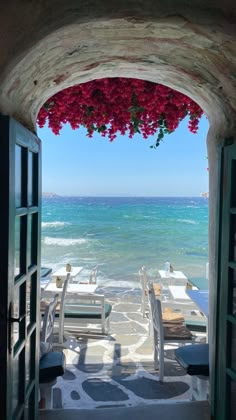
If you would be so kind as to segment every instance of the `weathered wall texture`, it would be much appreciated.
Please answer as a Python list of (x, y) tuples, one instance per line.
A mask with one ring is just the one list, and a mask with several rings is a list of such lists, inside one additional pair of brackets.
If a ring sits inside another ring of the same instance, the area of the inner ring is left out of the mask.
[(217, 169), (216, 146), (226, 136), (235, 134), (236, 90), (236, 4), (234, 0), (105, 0), (101, 1), (91, 0), (33, 0), (29, 1), (9, 0), (1, 6), (0, 25), (0, 111), (11, 115), (28, 127), (34, 129), (37, 112), (45, 100), (53, 94), (66, 87), (96, 78), (121, 76), (141, 78), (165, 84), (187, 94), (201, 105), (210, 120), (210, 129), (208, 135), (208, 152), (210, 171), (210, 212), (209, 239), (211, 296), (215, 293), (214, 284), (216, 276), (215, 251), (215, 241), (217, 182)]
[[(223, 124), (231, 109), (236, 110), (236, 99), (234, 93), (236, 79), (235, 66), (236, 62), (235, 25), (231, 15), (231, 21), (214, 4), (214, 7), (200, 8), (204, 2), (192, 1), (192, 8), (185, 6), (190, 2), (182, 1), (165, 2), (161, 1), (125, 1), (123, 8), (120, 2), (92, 1), (88, 2), (70, 1), (53, 1), (47, 2), (39, 1), (23, 2), (11, 0), (1, 13), (1, 29), (5, 33), (0, 39), (1, 58), (0, 67), (1, 90), (0, 95), (0, 108), (30, 126), (34, 121), (40, 106), (49, 96), (67, 86), (105, 76), (125, 76), (138, 77), (165, 84), (177, 89), (192, 97), (203, 107), (210, 119), (215, 119)], [(221, 107), (220, 121), (218, 111)]]
[(220, 123), (226, 119), (231, 126), (228, 115), (231, 110), (236, 111), (235, 85), (236, 81), (236, 51), (235, 38), (236, 28), (233, 16), (233, 1), (221, 5), (222, 1), (177, 0), (161, 1), (140, 0), (86, 1), (70, 0), (32, 1), (10, 0), (1, 8), (0, 23), (1, 32), (0, 41), (0, 79), (1, 83), (0, 100), (0, 109), (9, 113), (28, 125), (32, 127), (39, 108), (49, 96), (61, 89), (74, 84), (105, 76), (124, 76), (137, 77), (166, 84), (187, 94), (196, 100), (204, 109), (210, 120), (216, 119)]

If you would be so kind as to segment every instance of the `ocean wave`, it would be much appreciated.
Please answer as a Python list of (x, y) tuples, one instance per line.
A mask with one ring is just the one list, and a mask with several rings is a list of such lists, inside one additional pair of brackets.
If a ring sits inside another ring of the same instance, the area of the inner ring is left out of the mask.
[(85, 244), (89, 241), (83, 238), (74, 239), (68, 238), (61, 238), (45, 237), (44, 239), (44, 243), (45, 245), (62, 246), (69, 246)]
[(195, 221), (190, 219), (177, 219), (177, 222), (185, 223), (192, 224), (199, 224)]
[(55, 227), (69, 225), (71, 224), (67, 222), (54, 221), (56, 222), (42, 222), (41, 224), (42, 228), (47, 227)]
[(136, 287), (140, 288), (139, 282), (131, 281), (126, 280), (126, 281), (119, 280), (113, 279), (104, 279), (98, 278), (97, 281), (98, 285), (101, 286), (116, 288), (129, 289), (138, 288)]

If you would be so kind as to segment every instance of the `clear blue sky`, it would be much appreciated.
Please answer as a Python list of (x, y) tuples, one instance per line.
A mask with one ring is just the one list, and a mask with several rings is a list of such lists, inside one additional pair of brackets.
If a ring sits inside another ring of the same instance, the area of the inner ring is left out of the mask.
[(67, 124), (62, 130), (59, 136), (55, 136), (47, 126), (38, 130), (38, 135), (42, 141), (42, 159), (43, 191), (66, 196), (199, 196), (201, 192), (208, 191), (208, 180), (206, 142), (208, 127), (208, 120), (202, 116), (198, 133), (192, 135), (187, 129), (187, 120), (183, 121), (175, 133), (166, 136), (160, 146), (156, 150), (148, 147), (154, 143), (156, 136), (144, 140), (138, 133), (132, 140), (125, 136), (119, 136), (111, 143), (109, 139), (103, 138), (96, 133), (92, 139), (86, 137), (86, 130), (82, 128), (74, 131)]

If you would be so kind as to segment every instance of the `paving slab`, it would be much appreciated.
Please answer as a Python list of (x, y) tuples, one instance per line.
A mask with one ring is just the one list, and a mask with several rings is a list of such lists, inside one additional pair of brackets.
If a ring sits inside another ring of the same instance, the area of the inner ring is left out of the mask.
[(88, 395), (95, 401), (124, 401), (129, 399), (128, 395), (122, 390), (120, 389), (119, 388), (117, 384), (110, 383), (106, 381), (99, 378), (94, 377), (94, 378), (89, 379), (83, 383), (83, 388)]
[(136, 313), (141, 310), (140, 309), (141, 305), (140, 304), (130, 303), (120, 303), (115, 306), (115, 310), (118, 311), (125, 313), (134, 312), (132, 313)]
[(140, 339), (140, 337), (139, 336), (135, 334), (131, 335), (127, 334), (121, 334), (117, 333), (112, 336), (114, 337), (116, 342), (121, 344), (123, 346), (131, 346), (138, 343)]

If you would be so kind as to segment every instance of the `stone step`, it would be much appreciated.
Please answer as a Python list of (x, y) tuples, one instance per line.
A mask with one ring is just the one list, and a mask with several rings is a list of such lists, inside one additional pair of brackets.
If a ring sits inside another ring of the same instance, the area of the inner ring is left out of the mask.
[(210, 407), (208, 401), (191, 401), (187, 402), (182, 402), (162, 403), (146, 405), (140, 405), (133, 407), (121, 407), (116, 406), (112, 408), (102, 408), (90, 410), (91, 409), (79, 409), (41, 410), (39, 417), (40, 420), (98, 420), (130, 420), (131, 418), (137, 420), (142, 420), (146, 418), (149, 420), (157, 420), (157, 418), (163, 420), (184, 420), (188, 419), (195, 420), (210, 420)]

